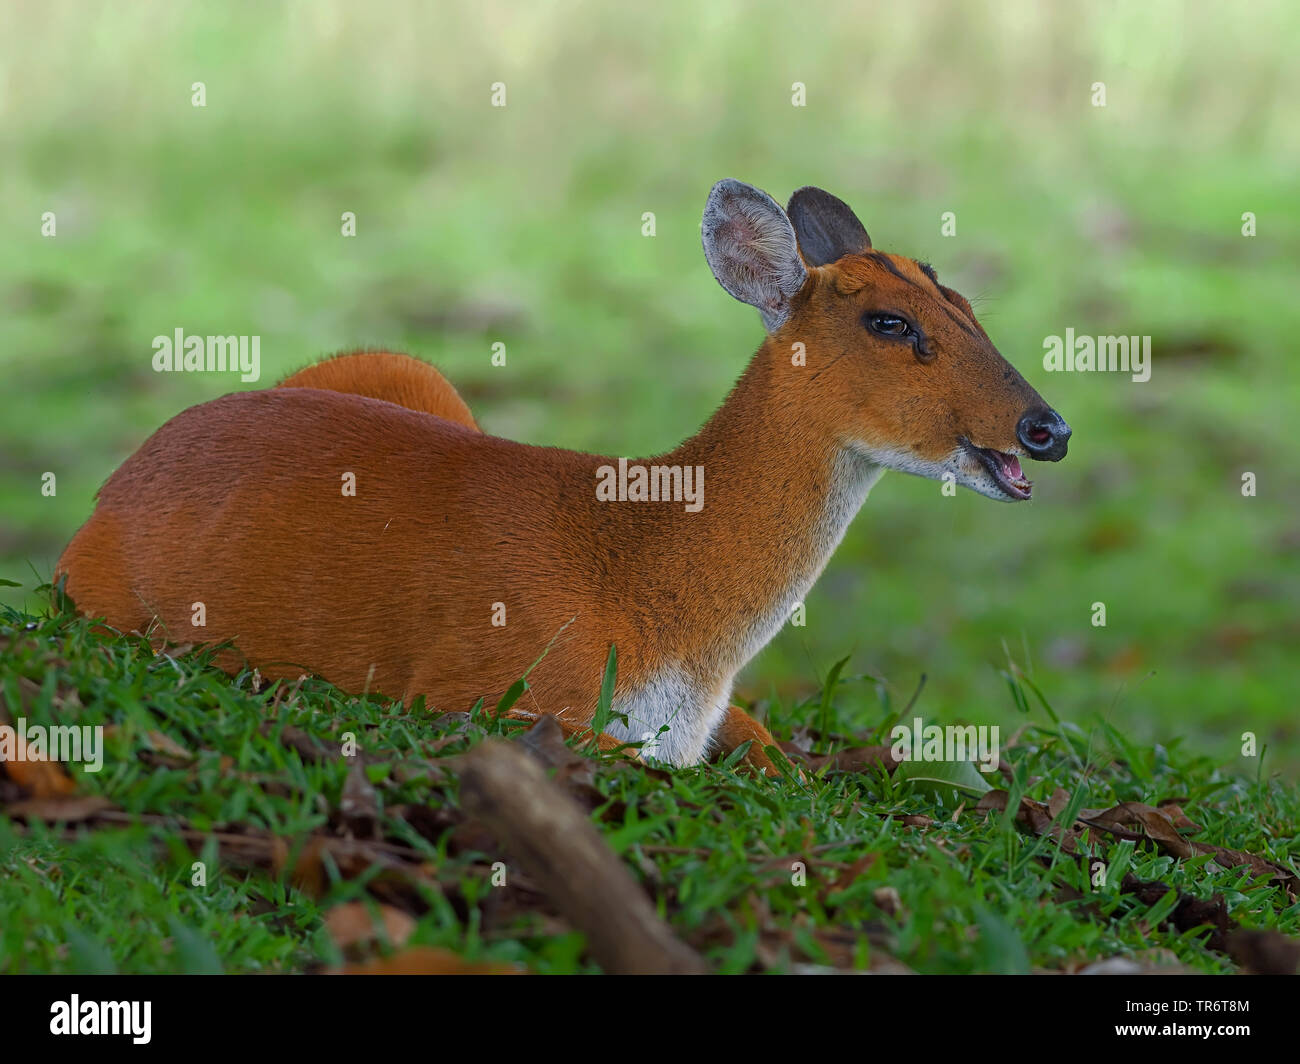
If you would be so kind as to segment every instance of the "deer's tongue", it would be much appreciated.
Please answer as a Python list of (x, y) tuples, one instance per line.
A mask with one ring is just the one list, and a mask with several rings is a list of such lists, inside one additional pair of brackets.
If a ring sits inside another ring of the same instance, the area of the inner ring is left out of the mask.
[(993, 451), (999, 470), (999, 476), (1007, 483), (1013, 485), (1016, 489), (1027, 492), (1030, 490), (1030, 483), (1024, 474), (1018, 456), (998, 451)]
[(1025, 479), (1018, 457), (1004, 452), (996, 452), (1003, 473), (1010, 481), (1019, 482)]

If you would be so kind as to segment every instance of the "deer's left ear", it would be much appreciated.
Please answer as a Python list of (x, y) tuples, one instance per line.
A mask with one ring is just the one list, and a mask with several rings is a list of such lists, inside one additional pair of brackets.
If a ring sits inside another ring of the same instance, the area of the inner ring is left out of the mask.
[(787, 213), (798, 239), (799, 248), (805, 262), (810, 266), (821, 266), (831, 263), (848, 254), (862, 254), (871, 249), (871, 241), (865, 228), (850, 207), (838, 198), (819, 188), (807, 186), (796, 191), (788, 202)]
[(795, 233), (785, 213), (769, 195), (754, 187), (732, 179), (724, 179), (714, 186), (706, 203), (701, 226), (705, 256), (717, 280), (734, 297), (759, 309), (768, 332), (774, 332), (789, 319), (792, 299), (807, 279), (807, 272), (800, 258)]

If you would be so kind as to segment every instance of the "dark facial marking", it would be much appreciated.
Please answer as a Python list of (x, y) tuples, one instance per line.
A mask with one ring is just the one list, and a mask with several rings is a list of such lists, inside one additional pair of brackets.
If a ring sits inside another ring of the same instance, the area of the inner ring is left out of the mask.
[(967, 301), (957, 291), (942, 285), (938, 286), (948, 303), (956, 307), (975, 329), (978, 333), (987, 339), (987, 335), (976, 319)]
[(941, 305), (950, 318), (968, 335), (973, 339), (978, 339), (979, 337), (977, 333), (965, 319), (956, 311), (951, 307), (949, 303), (945, 300)]
[(915, 287), (922, 287), (916, 282), (907, 276), (898, 269), (888, 257), (881, 253), (872, 251), (867, 257), (884, 268), (890, 273), (899, 279)]
[[(924, 264), (917, 264), (935, 284), (944, 298), (940, 305), (959, 328), (973, 339), (979, 338), (975, 330), (960, 316), (951, 309), (948, 303), (950, 290), (938, 285), (933, 269)], [(883, 267), (896, 277), (915, 287), (922, 288), (924, 287), (901, 272), (884, 254), (872, 251), (867, 257)]]

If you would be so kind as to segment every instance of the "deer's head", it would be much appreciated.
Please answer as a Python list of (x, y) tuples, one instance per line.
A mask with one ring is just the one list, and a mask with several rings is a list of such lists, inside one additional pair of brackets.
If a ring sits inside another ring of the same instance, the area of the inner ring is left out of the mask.
[[(1020, 467), (1020, 457), (1056, 462), (1065, 456), (1071, 429), (995, 348), (964, 297), (940, 283), (933, 269), (912, 259), (874, 250), (864, 226), (845, 203), (818, 188), (806, 187), (793, 194), (786, 212), (762, 190), (726, 179), (712, 188), (701, 228), (706, 257), (719, 283), (733, 296), (758, 308), (770, 335), (769, 344), (795, 367), (781, 377), (795, 403), (842, 444), (884, 467), (936, 479), (951, 475), (955, 481), (991, 498), (1012, 502), (1031, 498), (1031, 485)], [(787, 355), (801, 343), (807, 359), (803, 368)]]

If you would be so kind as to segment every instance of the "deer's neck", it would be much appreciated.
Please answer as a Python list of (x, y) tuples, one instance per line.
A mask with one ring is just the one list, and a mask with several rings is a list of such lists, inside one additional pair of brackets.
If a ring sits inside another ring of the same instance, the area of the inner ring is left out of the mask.
[(723, 405), (698, 433), (668, 455), (648, 461), (703, 469), (703, 507), (693, 514), (675, 508), (666, 520), (657, 521), (646, 545), (645, 588), (674, 588), (671, 615), (677, 617), (664, 649), (686, 665), (709, 675), (730, 677), (776, 634), (819, 576), (883, 469), (844, 444), (795, 398), (799, 369), (790, 369), (769, 342), (758, 353)]

